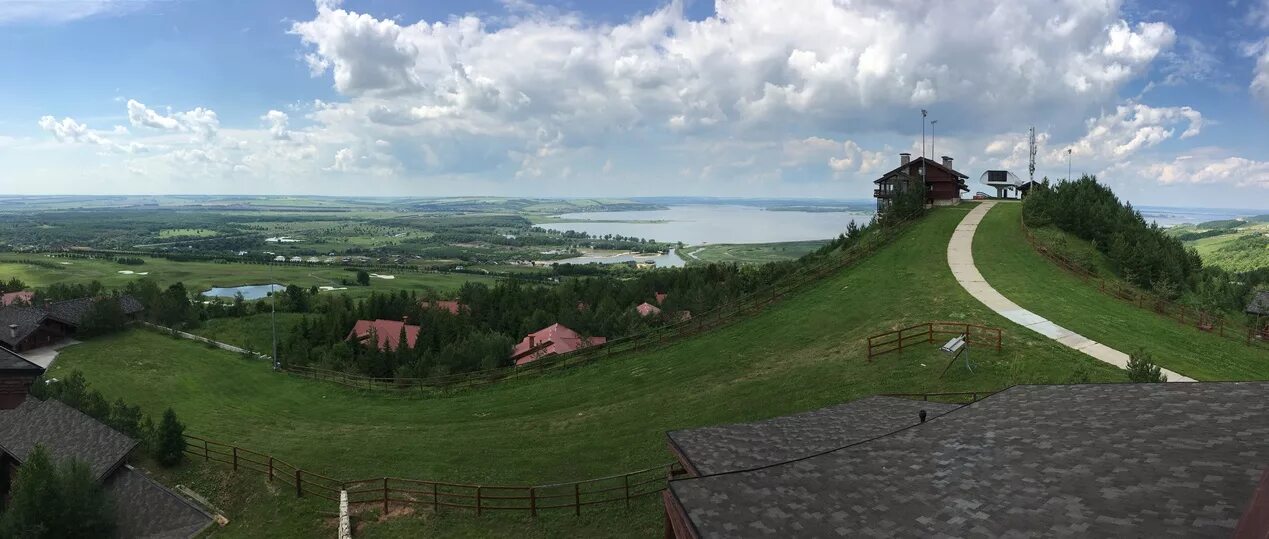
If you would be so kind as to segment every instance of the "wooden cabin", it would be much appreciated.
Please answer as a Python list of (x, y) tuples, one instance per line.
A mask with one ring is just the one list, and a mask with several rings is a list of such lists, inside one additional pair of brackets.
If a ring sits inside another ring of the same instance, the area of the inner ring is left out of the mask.
[(909, 153), (900, 153), (900, 165), (875, 181), (874, 196), (877, 200), (877, 207), (879, 211), (887, 207), (892, 199), (905, 190), (922, 184), (926, 193), (926, 206), (956, 205), (961, 202), (961, 193), (969, 191), (966, 181), (969, 177), (953, 168), (953, 158), (943, 155), (941, 164), (921, 156), (914, 160)]

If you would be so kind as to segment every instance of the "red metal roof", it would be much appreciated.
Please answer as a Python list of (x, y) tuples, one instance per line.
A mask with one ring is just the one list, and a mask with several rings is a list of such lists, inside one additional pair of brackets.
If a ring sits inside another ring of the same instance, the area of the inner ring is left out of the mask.
[(606, 337), (594, 337), (586, 338), (562, 324), (557, 323), (528, 335), (514, 347), (512, 357), (517, 365), (522, 365), (547, 356), (571, 352), (585, 346), (594, 346), (606, 343)]
[(655, 295), (656, 303), (659, 305), (663, 304), (668, 295), (667, 293), (657, 292)]
[(372, 331), (377, 337), (379, 349), (392, 351), (398, 348), (402, 328), (404, 327), (407, 340), (407, 346), (412, 349), (415, 345), (421, 328), (416, 325), (407, 325), (402, 321), (377, 319), (373, 321), (367, 320), (358, 320), (346, 338), (351, 340), (364, 341), (368, 339)]
[(451, 314), (458, 315), (466, 306), (458, 301), (452, 300), (441, 300), (434, 303), (424, 301), (419, 304), (424, 310), (434, 306), (437, 308), (449, 311)]
[(4, 293), (0, 298), (0, 306), (8, 306), (16, 301), (20, 300), (24, 303), (29, 303), (32, 301), (34, 293), (30, 291), (20, 291), (16, 292)]
[(636, 307), (637, 312), (643, 317), (660, 314), (661, 309), (649, 303), (645, 302)]

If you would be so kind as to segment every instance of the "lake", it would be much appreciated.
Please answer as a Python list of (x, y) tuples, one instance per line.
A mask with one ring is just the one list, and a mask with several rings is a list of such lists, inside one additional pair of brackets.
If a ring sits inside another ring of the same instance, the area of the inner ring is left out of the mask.
[(1135, 206), (1147, 222), (1156, 222), (1161, 227), (1169, 227), (1184, 224), (1196, 224), (1207, 221), (1224, 220), (1269, 214), (1269, 210), (1214, 208), (1185, 207)]
[(213, 297), (234, 298), (240, 292), (245, 300), (254, 300), (267, 297), (272, 288), (281, 291), (285, 289), (286, 285), (278, 284), (260, 284), (258, 285), (245, 285), (234, 287), (214, 287), (207, 290), (202, 293), (204, 296)]
[(749, 244), (831, 239), (842, 233), (851, 220), (862, 226), (871, 219), (873, 211), (772, 211), (759, 207), (739, 205), (675, 205), (663, 210), (563, 214), (558, 217), (567, 221), (537, 225), (543, 228), (561, 231), (583, 231), (595, 236), (611, 234), (652, 239), (663, 242), (681, 242), (687, 245), (716, 244)]

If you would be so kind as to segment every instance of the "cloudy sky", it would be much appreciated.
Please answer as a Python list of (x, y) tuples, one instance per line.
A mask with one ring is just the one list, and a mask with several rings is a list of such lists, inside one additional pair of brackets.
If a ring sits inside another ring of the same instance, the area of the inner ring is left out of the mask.
[(196, 1), (92, 0), (54, 1), (0, 0), (0, 193), (197, 193), (570, 196), (697, 195), (868, 198), (872, 180), (897, 164), (899, 152), (921, 153), (921, 108), (930, 110), (933, 154), (950, 155), (975, 184), (986, 169), (1005, 168), (1026, 176), (1026, 129), (1035, 126), (1040, 144), (1037, 176), (1066, 177), (1068, 148), (1075, 174), (1094, 173), (1137, 204), (1269, 208), (1269, 0), (713, 0), (442, 0)]

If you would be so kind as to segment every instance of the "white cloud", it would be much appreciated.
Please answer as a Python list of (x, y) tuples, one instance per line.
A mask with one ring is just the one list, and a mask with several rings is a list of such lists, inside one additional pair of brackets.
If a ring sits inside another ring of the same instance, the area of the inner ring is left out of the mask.
[(100, 15), (120, 14), (144, 7), (148, 0), (83, 0), (65, 1), (43, 0), (4, 0), (0, 5), (0, 25), (31, 22), (51, 24), (64, 23)]
[(86, 143), (104, 145), (108, 145), (110, 141), (88, 128), (86, 124), (79, 123), (72, 118), (66, 117), (59, 122), (52, 116), (45, 116), (40, 118), (38, 125), (44, 130), (52, 134), (60, 142)]
[(1165, 184), (1208, 184), (1212, 183), (1229, 184), (1241, 187), (1257, 187), (1269, 189), (1269, 162), (1253, 160), (1235, 156), (1217, 157), (1218, 150), (1201, 150), (1197, 154), (1179, 156), (1169, 162), (1154, 163), (1145, 166), (1142, 173), (1148, 180), (1152, 180)]
[[(1075, 157), (1088, 157), (1104, 159), (1119, 159), (1172, 138), (1178, 124), (1185, 123), (1185, 129), (1179, 137), (1185, 139), (1199, 134), (1203, 125), (1202, 114), (1189, 107), (1151, 107), (1137, 102), (1116, 107), (1115, 111), (1087, 121), (1087, 133), (1069, 147)], [(1066, 147), (1053, 149), (1057, 153), (1065, 154)]]
[(1269, 37), (1257, 43), (1246, 47), (1245, 52), (1247, 56), (1255, 58), (1256, 62), (1252, 75), (1253, 77), (1249, 89), (1251, 93), (1263, 103), (1269, 106)]
[(275, 110), (269, 110), (266, 114), (261, 117), (261, 120), (267, 123), (269, 131), (275, 140), (288, 140), (292, 137), (288, 128), (289, 118), (287, 114), (281, 111)]
[(129, 99), (126, 104), (128, 117), (132, 126), (163, 130), (191, 132), (204, 139), (214, 138), (219, 128), (219, 121), (215, 111), (199, 107), (189, 111), (179, 112), (166, 116), (133, 99)]

